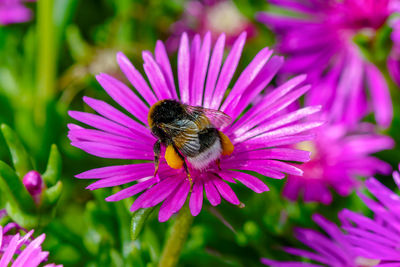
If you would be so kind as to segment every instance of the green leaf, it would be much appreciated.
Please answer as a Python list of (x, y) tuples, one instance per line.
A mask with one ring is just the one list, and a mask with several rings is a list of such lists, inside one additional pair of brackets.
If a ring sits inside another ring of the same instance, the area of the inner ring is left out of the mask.
[(62, 166), (62, 161), (61, 156), (58, 150), (56, 145), (52, 144), (51, 149), (47, 166), (45, 173), (42, 176), (46, 185), (46, 186), (50, 187), (55, 185), (60, 178), (61, 174)]
[(143, 241), (143, 247), (144, 245), (148, 246), (148, 250), (150, 255), (151, 260), (153, 263), (157, 263), (159, 260), (160, 255), (161, 251), (159, 241), (156, 234), (150, 227), (146, 227), (146, 228), (143, 235), (144, 236)]
[(151, 208), (146, 208), (140, 209), (133, 214), (131, 224), (131, 236), (132, 240), (136, 240), (140, 234), (143, 228), (144, 224), (147, 220), (149, 216), (155, 208), (156, 207), (149, 207)]
[(62, 44), (62, 40), (64, 37), (65, 28), (69, 25), (74, 15), (78, 2), (78, 0), (56, 0), (54, 4), (53, 11), (53, 20), (55, 25), (56, 41), (56, 45), (58, 49), (61, 44)]
[(19, 178), (22, 180), (23, 176), (29, 171), (33, 169), (30, 158), (22, 144), (14, 131), (10, 127), (5, 124), (1, 124), (1, 130), (3, 134), (9, 148), (12, 158), (14, 167)]
[(89, 46), (85, 41), (82, 36), (78, 27), (74, 25), (70, 25), (66, 30), (66, 38), (71, 54), (75, 61), (84, 61), (88, 59), (89, 55), (91, 55), (90, 47)]
[(62, 191), (63, 186), (61, 181), (58, 181), (55, 185), (49, 188), (43, 192), (43, 200), (42, 204), (44, 209), (54, 206), (60, 198)]
[(0, 161), (0, 176), (2, 183), (2, 187), (3, 191), (8, 191), (9, 195), (15, 202), (18, 206), (20, 210), (28, 213), (32, 213), (37, 209), (31, 196), (23, 184), (16, 174), (12, 169), (12, 168), (2, 161)]
[(37, 227), (39, 221), (39, 217), (34, 214), (30, 214), (23, 212), (15, 201), (9, 201), (6, 205), (6, 209), (7, 213), (12, 219), (13, 221), (17, 223), (21, 226), (28, 229), (36, 228), (36, 225)]

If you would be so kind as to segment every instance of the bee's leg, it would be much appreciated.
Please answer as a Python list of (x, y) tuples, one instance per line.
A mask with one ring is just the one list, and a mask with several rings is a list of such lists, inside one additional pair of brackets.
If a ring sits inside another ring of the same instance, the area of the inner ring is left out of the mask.
[(192, 191), (193, 181), (190, 174), (188, 167), (186, 163), (186, 161), (184, 161), (183, 166), (185, 171), (187, 175), (187, 179), (189, 180), (190, 184), (190, 192)]
[(216, 161), (217, 166), (220, 171), (221, 169), (221, 164), (220, 159), (219, 157)]
[(222, 149), (222, 155), (225, 156), (231, 155), (234, 150), (234, 147), (228, 136), (227, 136), (223, 133), (220, 131), (218, 131), (220, 138)]
[(157, 176), (158, 172), (160, 159), (161, 149), (161, 141), (159, 140), (157, 140), (153, 147), (154, 155), (154, 164), (155, 166), (154, 177), (159, 177)]
[(167, 146), (167, 148), (165, 156), (167, 163), (170, 167), (175, 169), (179, 169), (183, 167), (187, 175), (187, 179), (189, 180), (191, 189), (190, 190), (191, 192), (193, 183), (189, 170), (189, 169), (186, 163), (185, 158), (173, 144), (171, 144)]

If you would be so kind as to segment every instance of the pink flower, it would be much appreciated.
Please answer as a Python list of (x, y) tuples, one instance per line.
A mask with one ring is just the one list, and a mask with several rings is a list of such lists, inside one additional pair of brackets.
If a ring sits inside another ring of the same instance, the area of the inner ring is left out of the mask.
[(227, 45), (231, 46), (240, 34), (244, 31), (246, 31), (249, 38), (256, 34), (255, 26), (241, 13), (232, 0), (190, 0), (185, 3), (185, 10), (181, 19), (174, 23), (171, 27), (172, 36), (167, 41), (166, 46), (169, 51), (175, 51), (179, 45), (180, 36), (185, 32), (188, 34), (189, 38), (193, 38), (197, 34), (204, 35), (209, 31), (211, 32), (212, 40), (215, 42), (220, 34), (224, 33), (226, 36)]
[[(14, 229), (18, 232), (23, 231), (27, 232), (14, 223), (10, 223), (3, 227), (0, 225), (0, 267), (5, 267), (9, 266), (14, 267), (20, 266), (29, 267), (36, 267), (47, 261), (47, 258), (49, 253), (45, 251), (42, 251), (41, 245), (45, 238), (45, 233), (36, 238), (33, 238), (32, 235), (34, 231), (32, 230), (21, 236), (20, 233), (13, 234), (8, 234), (9, 231)], [(63, 265), (48, 264), (44, 267), (54, 267), (58, 266), (60, 267)]]
[[(199, 214), (203, 204), (204, 192), (211, 205), (215, 206), (221, 203), (221, 197), (236, 206), (241, 202), (228, 184), (238, 181), (257, 193), (268, 191), (268, 187), (258, 178), (252, 175), (256, 173), (281, 180), (286, 174), (301, 175), (303, 171), (284, 161), (306, 162), (310, 153), (285, 146), (312, 139), (313, 135), (306, 132), (321, 125), (321, 121), (303, 121), (306, 117), (319, 111), (320, 107), (308, 107), (288, 113), (279, 113), (306, 92), (310, 87), (299, 85), (305, 80), (305, 76), (296, 77), (269, 93), (256, 104), (251, 106), (252, 100), (263, 91), (273, 78), (283, 63), (283, 57), (273, 55), (273, 51), (266, 47), (259, 52), (228, 90), (240, 59), (246, 36), (245, 32), (239, 36), (223, 63), (225, 35), (221, 34), (211, 52), (211, 34), (207, 32), (202, 43), (200, 35), (196, 35), (191, 44), (186, 34), (181, 35), (177, 66), (178, 88), (175, 87), (174, 75), (163, 42), (157, 41), (154, 57), (150, 51), (143, 51), (144, 69), (150, 85), (122, 53), (117, 53), (117, 60), (123, 72), (141, 97), (137, 96), (128, 86), (106, 74), (97, 75), (97, 80), (111, 97), (130, 114), (127, 115), (103, 101), (84, 97), (84, 101), (100, 115), (70, 110), (69, 115), (75, 119), (94, 128), (84, 128), (75, 124), (69, 124), (69, 136), (72, 145), (98, 157), (148, 161), (147, 162), (105, 167), (88, 171), (75, 176), (82, 179), (99, 179), (89, 189), (117, 186), (136, 182), (105, 200), (116, 201), (142, 193), (133, 203), (131, 211), (154, 206), (162, 203), (159, 212), (159, 221), (166, 221), (175, 213), (179, 211), (188, 197), (191, 213), (195, 216)], [(232, 124), (220, 130), (229, 138), (234, 146), (234, 152), (229, 156), (221, 156), (220, 169), (214, 162), (201, 172), (189, 165), (189, 169), (194, 185), (190, 194), (190, 184), (184, 169), (173, 169), (167, 165), (162, 156), (158, 176), (154, 178), (153, 147), (157, 140), (146, 125), (150, 106), (162, 99), (175, 99), (185, 104), (223, 111), (232, 118)]]
[[(373, 195), (374, 199), (362, 193), (358, 194), (374, 215), (374, 220), (360, 214), (347, 210), (341, 212), (340, 217), (343, 223), (343, 227), (349, 234), (348, 238), (350, 242), (354, 247), (358, 248), (362, 256), (376, 259), (380, 261), (378, 266), (387, 267), (400, 265), (400, 256), (398, 252), (400, 244), (400, 198), (399, 194), (394, 192), (382, 184), (374, 178), (371, 178), (366, 181), (366, 186), (369, 192)], [(394, 181), (400, 189), (400, 174), (396, 170), (393, 174)]]
[(45, 186), (44, 182), (40, 174), (36, 171), (32, 170), (25, 174), (23, 178), (23, 183), (27, 190), (30, 194), (37, 204), (41, 203), (40, 202), (41, 195)]
[(298, 147), (312, 151), (311, 160), (300, 167), (304, 172), (303, 176), (289, 175), (286, 185), (283, 192), (284, 196), (292, 200), (296, 200), (299, 195), (303, 195), (305, 202), (320, 202), (324, 204), (330, 204), (332, 200), (332, 195), (330, 189), (335, 190), (339, 195), (346, 196), (355, 188), (359, 185), (358, 176), (364, 176), (368, 177), (377, 173), (381, 173), (385, 174), (390, 173), (391, 169), (390, 165), (370, 155), (382, 150), (389, 149), (394, 146), (394, 141), (389, 137), (381, 135), (375, 134), (372, 129), (371, 125), (360, 125), (359, 128), (365, 128), (356, 132), (349, 132), (345, 126), (337, 124), (338, 125), (326, 125), (316, 130), (316, 136), (315, 140), (302, 143)]
[[(400, 20), (397, 16), (392, 22), (392, 26), (393, 32), (392, 30), (391, 38), (393, 42), (393, 46), (391, 51), (387, 60), (387, 65), (389, 73), (391, 76), (394, 82), (399, 86), (400, 86)], [(400, 11), (399, 9), (398, 12)]]
[(4, 25), (29, 21), (32, 17), (31, 10), (23, 5), (24, 0), (0, 0), (0, 25)]
[(284, 249), (287, 253), (306, 258), (312, 261), (314, 263), (309, 263), (298, 261), (290, 261), (283, 262), (267, 259), (261, 259), (261, 262), (271, 267), (322, 267), (326, 266), (335, 267), (361, 267), (376, 266), (379, 262), (377, 260), (360, 256), (360, 251), (350, 243), (346, 236), (338, 226), (318, 214), (314, 214), (312, 218), (326, 234), (310, 229), (305, 229), (299, 228), (295, 229), (295, 234), (296, 238), (311, 249), (311, 251), (303, 249), (288, 247)]
[(387, 84), (384, 77), (377, 67), (367, 60), (360, 49), (354, 41), (354, 37), (358, 34), (363, 34), (373, 39), (377, 30), (385, 23), (387, 18), (393, 11), (393, 6), (398, 0), (271, 0), (270, 3), (296, 14), (291, 16), (274, 13), (259, 13), (258, 20), (275, 30), (278, 37), (278, 50), (289, 57), (281, 71), (287, 75), (302, 73), (308, 74), (308, 80), (313, 86), (305, 102), (310, 105), (318, 104), (328, 111), (333, 122), (343, 122), (350, 126), (354, 125), (369, 112), (373, 111), (378, 124), (385, 127), (390, 125), (393, 113), (390, 95)]

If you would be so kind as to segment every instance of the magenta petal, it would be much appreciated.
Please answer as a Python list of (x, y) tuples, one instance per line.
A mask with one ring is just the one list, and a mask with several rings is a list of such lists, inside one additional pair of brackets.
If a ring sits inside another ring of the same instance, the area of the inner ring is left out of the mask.
[(307, 107), (303, 109), (300, 109), (296, 111), (291, 113), (285, 114), (274, 119), (272, 119), (260, 124), (253, 130), (251, 130), (241, 136), (239, 140), (244, 140), (250, 137), (256, 136), (263, 133), (270, 131), (297, 121), (303, 118), (319, 112), (321, 108), (320, 106), (314, 106), (310, 107)]
[(276, 170), (271, 169), (269, 166), (264, 166), (257, 162), (251, 161), (246, 161), (248, 162), (244, 162), (224, 163), (222, 166), (227, 169), (236, 170), (253, 171), (261, 174), (268, 177), (276, 179), (281, 179), (285, 178), (285, 174)]
[[(253, 114), (253, 116), (247, 122), (246, 120), (247, 125), (243, 125), (235, 131), (235, 135), (241, 135), (256, 126), (262, 126), (267, 123), (272, 125), (278, 121), (278, 125), (282, 125), (283, 126), (286, 122), (282, 119), (288, 115), (289, 119), (291, 115), (285, 114), (280, 118), (276, 118), (272, 121), (273, 116), (277, 114), (281, 111), (287, 109), (289, 105), (295, 101), (302, 95), (309, 90), (310, 86), (305, 86), (300, 88), (289, 93), (280, 99), (278, 99), (273, 103), (269, 106), (263, 105), (263, 109), (260, 109), (258, 113)], [(311, 107), (312, 111), (318, 112), (319, 108)], [(259, 132), (257, 128), (253, 131)], [(265, 99), (269, 98), (268, 94)], [(280, 122), (281, 118), (282, 122)], [(245, 137), (241, 137), (242, 139)]]
[(389, 55), (387, 59), (387, 68), (391, 77), (393, 80), (397, 85), (398, 86), (400, 86), (400, 73), (399, 60), (395, 57), (391, 55)]
[(6, 6), (0, 6), (0, 25), (6, 25), (16, 23), (20, 23), (25, 22), (30, 20), (32, 16), (32, 11), (17, 1), (12, 1), (7, 4), (7, 2), (5, 3), (1, 3), (1, 4)]
[(135, 149), (139, 149), (143, 151), (152, 149), (151, 143), (139, 143), (133, 139), (127, 138), (96, 130), (92, 129), (80, 129), (78, 130), (69, 130), (68, 136), (71, 141), (84, 141), (97, 142), (110, 145)]
[(147, 117), (148, 107), (135, 95), (133, 91), (124, 84), (118, 80), (106, 74), (101, 74), (96, 76), (97, 80), (112, 98), (119, 104), (134, 116), (140, 120), (143, 124), (147, 124)]
[(236, 82), (227, 98), (223, 104), (221, 108), (222, 110), (226, 110), (226, 107), (231, 104), (232, 101), (237, 98), (240, 98), (242, 94), (251, 83), (257, 76), (272, 55), (273, 51), (266, 47), (260, 51), (242, 73)]
[(194, 73), (192, 93), (191, 100), (191, 104), (197, 106), (201, 106), (203, 97), (204, 83), (207, 72), (207, 69), (210, 55), (211, 39), (211, 35), (209, 31), (204, 37), (204, 41), (201, 47), (198, 60), (196, 60), (196, 64), (193, 71)]
[(91, 142), (76, 141), (71, 143), (71, 145), (81, 149), (88, 153), (99, 157), (108, 158), (131, 159), (152, 160), (154, 156), (151, 150), (146, 152), (133, 149), (125, 148), (106, 144), (102, 144)]
[(237, 180), (244, 184), (247, 187), (257, 193), (261, 193), (267, 191), (269, 191), (269, 188), (259, 179), (249, 174), (240, 172), (232, 172), (232, 176)]
[(238, 38), (232, 48), (232, 49), (226, 59), (220, 73), (216, 87), (214, 91), (213, 97), (210, 108), (215, 109), (219, 109), (222, 100), (225, 92), (234, 74), (239, 61), (246, 38), (246, 32), (243, 32)]
[(177, 98), (177, 96), (175, 86), (174, 77), (172, 71), (171, 65), (164, 45), (161, 41), (157, 41), (155, 50), (155, 54), (156, 60), (160, 67), (167, 81), (169, 89), (173, 98)]
[(120, 67), (123, 72), (130, 82), (140, 94), (146, 100), (148, 104), (153, 105), (156, 101), (157, 103), (157, 99), (145, 80), (142, 76), (139, 71), (136, 70), (136, 69), (129, 60), (122, 52), (118, 52), (117, 55), (117, 60)]
[(244, 141), (248, 144), (257, 143), (261, 143), (268, 144), (268, 146), (272, 146), (271, 143), (274, 143), (278, 137), (282, 137), (290, 135), (295, 135), (318, 127), (324, 124), (326, 122), (322, 121), (313, 121), (315, 122), (297, 123), (299, 124), (284, 127), (265, 133), (259, 135), (247, 141)]
[(217, 179), (215, 178), (208, 177), (210, 178), (206, 180), (204, 185), (205, 187), (206, 196), (211, 205), (216, 206), (220, 204), (221, 200), (220, 194), (219, 194), (212, 181), (212, 179)]
[(248, 126), (246, 127), (242, 127), (242, 129), (241, 130), (236, 132), (236, 134), (241, 134), (248, 129), (256, 125), (262, 125), (269, 119), (274, 115), (283, 110), (286, 108), (300, 97), (306, 92), (310, 89), (310, 86), (304, 86), (300, 88), (293, 91), (289, 93), (285, 96), (278, 100), (274, 103), (266, 110), (262, 113), (260, 113), (256, 115), (252, 118), (251, 122), (248, 122)]
[(97, 112), (103, 116), (109, 119), (126, 127), (130, 128), (130, 130), (142, 136), (146, 137), (150, 136), (149, 131), (142, 125), (138, 123), (124, 114), (103, 101), (84, 96), (83, 98), (84, 102), (94, 109)]
[(191, 194), (189, 205), (191, 212), (191, 213), (193, 216), (197, 216), (200, 212), (202, 207), (203, 201), (203, 193), (204, 189), (203, 186), (203, 182), (200, 180), (199, 180), (194, 183), (193, 190)]
[(210, 64), (208, 72), (206, 86), (204, 94), (204, 104), (203, 102), (204, 107), (209, 108), (211, 105), (212, 98), (214, 93), (215, 87), (216, 82), (219, 75), (222, 61), (225, 43), (225, 34), (221, 34), (215, 44), (212, 55), (210, 60)]
[(257, 20), (263, 23), (268, 25), (272, 25), (277, 28), (290, 28), (293, 24), (297, 24), (299, 26), (309, 26), (314, 24), (315, 23), (309, 21), (309, 19), (300, 18), (285, 16), (285, 17), (277, 15), (274, 14), (274, 15), (266, 13), (258, 13), (257, 16)]
[(110, 121), (100, 116), (93, 114), (83, 112), (73, 111), (69, 111), (68, 113), (70, 117), (71, 117), (81, 122), (98, 129), (118, 135), (119, 135), (131, 138), (135, 138), (135, 135), (131, 133), (133, 132), (132, 131), (125, 127), (116, 123)]
[(286, 148), (270, 148), (272, 149), (267, 149), (250, 151), (236, 154), (236, 155), (231, 157), (226, 161), (231, 161), (236, 159), (240, 161), (240, 160), (244, 160), (248, 159), (252, 160), (275, 159), (289, 161), (305, 162), (310, 160), (310, 152), (296, 149)]
[(242, 151), (255, 150), (270, 147), (288, 145), (295, 144), (300, 142), (312, 140), (315, 138), (315, 134), (307, 134), (303, 135), (289, 136), (279, 137), (274, 140), (267, 141), (263, 142), (253, 142), (247, 141), (240, 144), (235, 147), (236, 152)]
[(170, 177), (161, 181), (148, 190), (137, 198), (131, 207), (131, 212), (133, 212), (140, 208), (145, 208), (154, 206), (158, 204), (167, 198), (177, 187), (181, 183), (181, 179), (174, 177)]
[(160, 208), (159, 215), (158, 217), (160, 222), (164, 222), (168, 220), (172, 215), (172, 214), (177, 212), (181, 209), (185, 202), (189, 193), (190, 189), (190, 185), (189, 181), (186, 180), (182, 182), (182, 183), (176, 190), (176, 191), (167, 198), (161, 206)]
[(130, 197), (139, 193), (143, 191), (151, 186), (158, 181), (155, 177), (151, 179), (147, 180), (134, 185), (120, 191), (110, 196), (105, 199), (107, 201), (117, 201)]
[(133, 172), (148, 169), (154, 169), (154, 164), (152, 163), (140, 163), (138, 164), (124, 165), (112, 166), (104, 167), (90, 170), (79, 174), (75, 176), (76, 178), (85, 179), (92, 179), (96, 178), (99, 179), (104, 178), (121, 175), (127, 175), (133, 173)]
[(201, 61), (200, 59), (201, 39), (199, 34), (196, 34), (193, 39), (191, 44), (190, 51), (190, 57), (189, 78), (189, 103), (187, 104), (194, 105), (194, 99), (192, 98), (194, 95), (194, 91), (197, 85), (196, 83), (195, 85), (195, 78), (199, 76), (200, 75), (199, 70), (195, 69), (197, 64)]
[(226, 200), (231, 203), (235, 205), (239, 205), (240, 203), (240, 202), (236, 195), (227, 183), (218, 178), (212, 180), (220, 195)]
[[(400, 176), (399, 172), (395, 171), (393, 173), (393, 177), (396, 184), (399, 189), (400, 187)], [(400, 165), (399, 168), (400, 170)]]
[(14, 254), (17, 248), (17, 247), (19, 236), (18, 232), (11, 240), (8, 245), (7, 249), (3, 255), (0, 261), (0, 266), (7, 266)]
[(169, 90), (167, 81), (160, 67), (156, 62), (149, 51), (145, 51), (141, 54), (143, 55), (144, 65), (144, 69), (149, 80), (156, 95), (158, 99), (170, 99), (172, 96), (171, 91)]
[(179, 87), (181, 100), (185, 103), (189, 104), (189, 82), (190, 62), (189, 41), (186, 33), (184, 33), (181, 38), (179, 50), (178, 55), (178, 73)]
[(153, 170), (151, 169), (147, 169), (141, 171), (139, 170), (134, 173), (127, 174), (123, 175), (108, 177), (109, 178), (104, 178), (93, 183), (86, 188), (92, 190), (93, 190), (106, 187), (118, 186), (124, 184), (125, 184), (144, 178), (149, 177), (153, 174)]
[(232, 176), (232, 173), (235, 173), (229, 170), (222, 170), (218, 172), (219, 173), (214, 175), (218, 177), (219, 177), (223, 180), (231, 183), (236, 183), (235, 179), (234, 181), (234, 176)]
[[(255, 98), (260, 94), (271, 81), (274, 77), (280, 68), (283, 64), (283, 57), (279, 56), (274, 56), (263, 68), (253, 82), (249, 86), (243, 94), (241, 98), (239, 98), (239, 104), (231, 104), (229, 108), (226, 112), (232, 116), (232, 117), (236, 117), (240, 115), (245, 109), (253, 100)], [(236, 109), (232, 109), (236, 105), (239, 107)]]
[(45, 235), (43, 234), (31, 241), (29, 244), (23, 251), (17, 259), (13, 264), (13, 266), (24, 266), (24, 265), (29, 259), (31, 255), (35, 253), (37, 248), (41, 247), (40, 246), (43, 242), (45, 238)]
[(373, 102), (375, 113), (377, 123), (385, 127), (389, 126), (392, 120), (393, 114), (393, 110), (391, 98), (389, 89), (383, 76), (377, 68), (374, 65), (370, 64), (366, 67), (366, 76), (368, 80), (370, 88), (371, 96)]
[(248, 111), (234, 124), (232, 128), (236, 129), (238, 128), (248, 121), (255, 115), (263, 111), (269, 106), (273, 103), (274, 103), (285, 95), (291, 90), (297, 86), (301, 83), (306, 79), (306, 75), (301, 75), (294, 78), (293, 78), (277, 88), (270, 93), (266, 95), (266, 96), (260, 103), (253, 107)]

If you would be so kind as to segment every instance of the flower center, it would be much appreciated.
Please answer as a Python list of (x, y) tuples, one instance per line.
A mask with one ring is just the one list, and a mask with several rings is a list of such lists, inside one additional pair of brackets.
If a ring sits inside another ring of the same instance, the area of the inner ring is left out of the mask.
[(302, 150), (309, 151), (311, 152), (310, 161), (303, 164), (302, 164), (301, 168), (304, 172), (303, 177), (309, 179), (321, 179), (323, 176), (324, 171), (324, 167), (322, 165), (321, 156), (315, 143), (316, 142), (310, 141), (305, 141), (300, 143), (295, 146), (296, 148)]
[(356, 266), (361, 267), (370, 267), (378, 265), (380, 262), (380, 260), (377, 260), (366, 258), (360, 256), (356, 258), (355, 261)]
[(317, 157), (318, 152), (317, 148), (314, 142), (312, 141), (306, 141), (296, 144), (296, 148), (300, 150), (303, 150), (311, 152), (311, 160), (312, 160)]
[(247, 22), (246, 18), (241, 14), (234, 4), (229, 1), (224, 1), (211, 6), (208, 10), (206, 16), (206, 23), (209, 29), (214, 32), (220, 33), (224, 32), (229, 35), (235, 34), (242, 30)]

